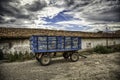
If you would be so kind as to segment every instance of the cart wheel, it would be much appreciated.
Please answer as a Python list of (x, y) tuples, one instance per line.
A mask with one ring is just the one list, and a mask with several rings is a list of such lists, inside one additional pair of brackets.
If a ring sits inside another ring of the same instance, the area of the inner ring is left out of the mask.
[(79, 56), (78, 53), (72, 53), (70, 56), (70, 60), (73, 62), (75, 62), (79, 60)]
[(64, 59), (68, 59), (69, 58), (69, 54), (67, 53), (63, 53), (63, 55)]
[(41, 65), (46, 66), (50, 64), (51, 60), (50, 55), (42, 55), (39, 61), (40, 61)]

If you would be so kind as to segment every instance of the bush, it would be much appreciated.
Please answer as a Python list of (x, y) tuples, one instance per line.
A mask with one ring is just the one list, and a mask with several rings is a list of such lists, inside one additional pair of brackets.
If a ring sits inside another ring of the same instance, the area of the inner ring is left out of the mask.
[(12, 62), (16, 60), (13, 54), (10, 52), (7, 56), (9, 61)]
[(33, 53), (28, 53), (26, 50), (24, 57), (24, 59), (29, 60), (34, 58), (34, 57)]
[(120, 52), (120, 45), (116, 45), (114, 46), (113, 47), (114, 51), (116, 52), (116, 51)]
[(19, 51), (18, 60), (20, 61), (24, 61), (24, 56), (21, 51), (20, 53)]
[(32, 53), (28, 53), (27, 50), (24, 55), (22, 52), (17, 53), (17, 51), (15, 51), (13, 55), (11, 51), (8, 55), (7, 53), (8, 61), (12, 62), (16, 61), (20, 61), (29, 60), (34, 58), (34, 55)]
[(112, 50), (114, 49), (110, 48), (100, 45), (96, 46), (94, 49), (93, 47), (94, 52), (103, 54), (108, 53), (110, 53), (114, 51)]
[(14, 59), (17, 60), (19, 57), (19, 53), (18, 55), (17, 51), (15, 51), (13, 57), (14, 55)]
[(31, 59), (33, 59), (35, 56), (31, 51), (30, 54)]

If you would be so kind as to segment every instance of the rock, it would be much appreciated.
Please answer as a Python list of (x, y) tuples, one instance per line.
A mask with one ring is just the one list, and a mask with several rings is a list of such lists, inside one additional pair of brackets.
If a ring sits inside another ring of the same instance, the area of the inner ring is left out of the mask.
[(100, 64), (100, 62), (95, 62), (95, 64)]

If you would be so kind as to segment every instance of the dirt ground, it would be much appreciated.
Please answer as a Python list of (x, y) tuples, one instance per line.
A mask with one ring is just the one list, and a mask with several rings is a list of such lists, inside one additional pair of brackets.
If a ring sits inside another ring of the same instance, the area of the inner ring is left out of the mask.
[(32, 60), (23, 62), (3, 63), (0, 64), (0, 80), (120, 80), (120, 52), (115, 52), (117, 53), (105, 54), (95, 54), (87, 55), (87, 58), (80, 58), (80, 60), (76, 62), (72, 62), (64, 60), (62, 57), (55, 58), (52, 60), (52, 64), (48, 66), (41, 66), (36, 60)]

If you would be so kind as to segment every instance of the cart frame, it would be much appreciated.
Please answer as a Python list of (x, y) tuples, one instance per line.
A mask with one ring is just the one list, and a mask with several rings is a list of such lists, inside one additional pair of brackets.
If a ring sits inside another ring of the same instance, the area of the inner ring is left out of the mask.
[(69, 59), (69, 57), (71, 61), (74, 62), (78, 61), (79, 58), (78, 51), (79, 50), (81, 49), (81, 37), (77, 37), (73, 36), (75, 37), (69, 36), (44, 36), (34, 35), (30, 37), (30, 49), (31, 49), (34, 54), (35, 52), (36, 59), (42, 64), (40, 65), (44, 65), (45, 66), (50, 64), (51, 60), (51, 53), (54, 53), (54, 56), (56, 56), (57, 52), (61, 52), (63, 53), (63, 57), (66, 59)]

